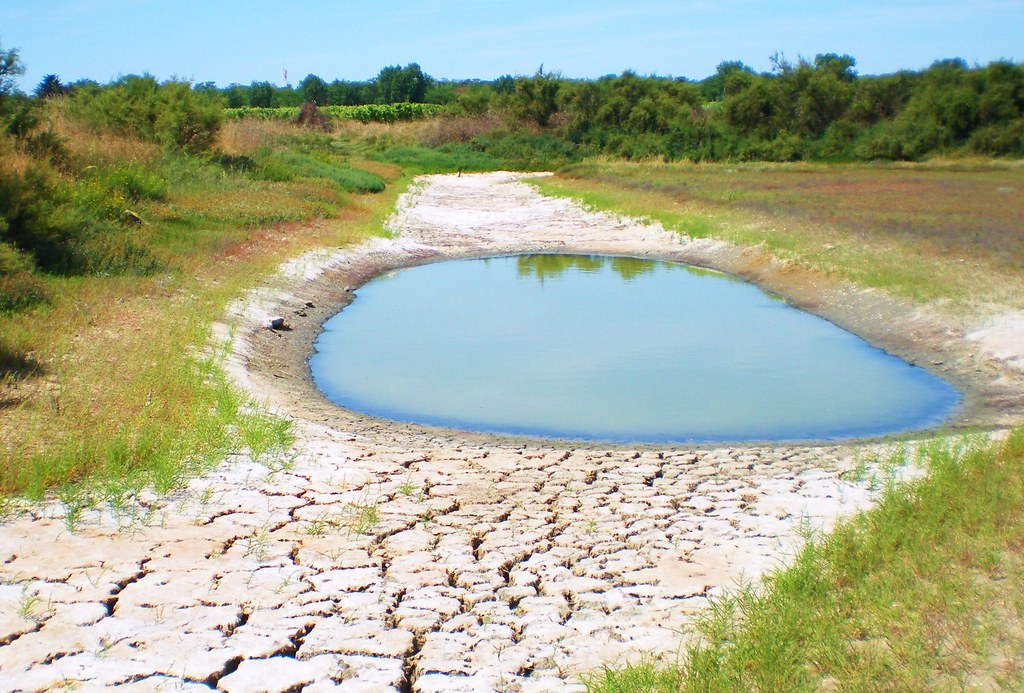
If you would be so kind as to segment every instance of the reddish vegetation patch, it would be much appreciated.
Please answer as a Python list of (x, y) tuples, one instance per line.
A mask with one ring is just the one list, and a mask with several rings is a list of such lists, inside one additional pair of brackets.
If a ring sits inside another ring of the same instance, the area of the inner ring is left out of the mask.
[(1024, 249), (1024, 170), (1013, 168), (944, 169), (940, 170), (872, 167), (735, 169), (685, 169), (652, 167), (639, 169), (632, 176), (614, 179), (615, 184), (662, 191), (680, 200), (749, 210), (805, 224), (831, 227), (874, 240), (892, 240), (916, 243), (936, 254), (968, 254), (997, 268), (1019, 271)]

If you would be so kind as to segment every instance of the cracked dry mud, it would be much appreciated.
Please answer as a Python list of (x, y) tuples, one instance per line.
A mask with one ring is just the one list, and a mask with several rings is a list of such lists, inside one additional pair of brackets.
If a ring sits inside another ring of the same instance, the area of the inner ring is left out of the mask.
[[(541, 197), (511, 174), (427, 178), (403, 204), (393, 224), (399, 236), (332, 254), (311, 255), (284, 268), (273, 287), (255, 292), (235, 306), (238, 336), (228, 370), (244, 387), (294, 422), (300, 441), (287, 463), (236, 456), (168, 498), (142, 497), (128, 507), (86, 510), (70, 532), (61, 504), (38, 507), (0, 527), (0, 689), (43, 690), (79, 683), (88, 688), (200, 690), (517, 691), (581, 690), (578, 674), (652, 655), (675, 657), (695, 614), (723, 589), (782, 564), (799, 545), (805, 527), (827, 528), (839, 517), (871, 502), (866, 483), (847, 478), (854, 467), (886, 456), (886, 444), (702, 448), (611, 447), (490, 438), (381, 422), (338, 410), (325, 402), (310, 385), (304, 359), (321, 319), (351, 297), (344, 289), (383, 269), (436, 258), (541, 250), (573, 250), (690, 259), (728, 256), (724, 244), (683, 242), (659, 229), (584, 211), (571, 203)], [(999, 369), (976, 339), (969, 359), (976, 368)], [(944, 353), (955, 364), (966, 355), (932, 339), (918, 353)], [(261, 327), (270, 315), (287, 315), (292, 332), (272, 332)], [(292, 307), (315, 303), (304, 321)], [(1014, 390), (1004, 387), (996, 395), (1012, 399)]]

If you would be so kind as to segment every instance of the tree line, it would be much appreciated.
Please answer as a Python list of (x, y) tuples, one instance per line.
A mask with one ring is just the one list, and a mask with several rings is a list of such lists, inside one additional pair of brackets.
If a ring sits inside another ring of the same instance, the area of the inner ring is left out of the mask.
[(585, 82), (567, 81), (540, 74), (516, 84), (520, 111), (540, 124), (553, 124), (561, 135), (581, 147), (605, 154), (629, 158), (659, 157), (669, 160), (755, 160), (788, 161), (803, 159), (874, 160), (916, 160), (939, 154), (970, 153), (992, 156), (1024, 157), (1024, 67), (1005, 60), (972, 69), (961, 59), (939, 60), (926, 70), (879, 76), (857, 76), (854, 59), (847, 55), (826, 54), (792, 63), (776, 55), (771, 72), (760, 74), (739, 62), (721, 62), (713, 76), (699, 82), (643, 77), (631, 73)]
[(779, 55), (771, 56), (771, 71), (759, 73), (739, 61), (720, 62), (714, 74), (700, 81), (640, 75), (629, 71), (592, 80), (567, 79), (540, 69), (534, 76), (503, 76), (493, 81), (448, 81), (431, 78), (416, 65), (385, 67), (375, 79), (362, 82), (327, 81), (310, 74), (293, 89), (262, 83), (220, 90), (229, 106), (285, 106), (309, 101), (327, 105), (350, 105), (407, 101), (448, 105), (454, 113), (473, 115), (497, 111), (539, 128), (587, 152), (630, 158), (658, 157), (668, 160), (916, 160), (939, 154), (968, 153), (991, 156), (1024, 157), (1024, 66), (1004, 60), (973, 68), (960, 58), (938, 60), (927, 69), (876, 76), (858, 76), (854, 57), (829, 53), (792, 62)]
[[(220, 88), (212, 83), (177, 86), (178, 94), (166, 100), (181, 114), (183, 103), (198, 111), (200, 102), (228, 108), (297, 106), (309, 102), (322, 106), (409, 103), (446, 105), (446, 114), (465, 115), (501, 114), (508, 133), (526, 127), (557, 139), (580, 155), (599, 154), (633, 159), (658, 158), (669, 160), (915, 160), (937, 155), (965, 153), (1009, 157), (1024, 157), (1024, 66), (1004, 60), (970, 68), (962, 59), (940, 59), (926, 69), (876, 76), (859, 76), (853, 56), (830, 53), (792, 62), (779, 55), (772, 56), (770, 71), (759, 73), (739, 61), (720, 62), (714, 74), (702, 80), (639, 75), (629, 71), (592, 80), (569, 79), (540, 69), (533, 76), (503, 76), (493, 80), (443, 80), (430, 77), (417, 63), (384, 67), (375, 78), (364, 81), (327, 80), (310, 73), (294, 87), (261, 82)], [(116, 112), (113, 102), (131, 101), (132, 90), (153, 93), (167, 88), (150, 77), (127, 77), (105, 86), (86, 81), (64, 86), (56, 75), (47, 75), (35, 90), (36, 99), (69, 93), (83, 103), (93, 101), (92, 111)], [(16, 52), (0, 52), (9, 72)], [(199, 119), (198, 128), (217, 120), (207, 112)], [(9, 74), (0, 97), (14, 94)], [(208, 139), (197, 132), (190, 147), (202, 146)]]

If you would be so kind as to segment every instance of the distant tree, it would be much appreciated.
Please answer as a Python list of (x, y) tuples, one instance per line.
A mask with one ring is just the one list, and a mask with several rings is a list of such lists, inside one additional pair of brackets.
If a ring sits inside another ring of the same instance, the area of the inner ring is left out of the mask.
[(282, 88), (274, 88), (271, 103), (271, 107), (292, 107), (301, 106), (302, 102), (302, 97), (299, 91), (289, 86)]
[(328, 87), (328, 99), (327, 103), (331, 105), (357, 105), (373, 103), (373, 96), (371, 86), (365, 82), (351, 82), (338, 80), (334, 80)]
[(998, 61), (990, 64), (979, 73), (982, 92), (979, 107), (979, 114), (983, 122), (988, 123), (1006, 122), (1024, 116), (1024, 66), (1007, 61)]
[(265, 81), (263, 82), (253, 82), (249, 88), (249, 106), (256, 107), (271, 107), (273, 102), (275, 89), (273, 85)]
[(772, 128), (772, 123), (780, 109), (778, 95), (773, 86), (772, 77), (758, 75), (752, 77), (747, 87), (734, 93), (724, 99), (722, 113), (728, 126), (743, 136), (755, 134), (767, 138)]
[(732, 76), (740, 74), (754, 75), (753, 70), (740, 61), (723, 61), (717, 66), (715, 74), (700, 82), (702, 96), (705, 101), (713, 102), (721, 100), (730, 93), (729, 86), (734, 88), (742, 82)]
[(24, 67), (20, 61), (17, 49), (4, 50), (0, 45), (0, 116), (4, 115), (8, 108), (9, 97), (15, 92), (15, 78), (24, 73)]
[(466, 87), (457, 94), (456, 101), (460, 109), (467, 114), (472, 115), (480, 115), (487, 112), (490, 106), (494, 94), (492, 90), (486, 86), (481, 84), (477, 84)]
[(560, 85), (556, 75), (545, 74), (542, 66), (532, 78), (522, 78), (517, 80), (512, 102), (513, 113), (518, 117), (532, 120), (542, 127), (548, 125), (551, 119), (558, 110), (558, 100)]
[(249, 105), (249, 96), (247, 87), (236, 84), (230, 84), (223, 92), (225, 100), (225, 104), (227, 108), (240, 108)]
[(321, 78), (313, 74), (309, 74), (299, 83), (298, 88), (299, 93), (303, 102), (311, 102), (322, 106), (328, 104), (328, 84)]
[(505, 96), (513, 94), (515, 92), (516, 84), (516, 79), (510, 75), (503, 75), (492, 82), (491, 87), (496, 94)]
[(814, 69), (834, 74), (840, 80), (844, 82), (852, 82), (856, 80), (857, 75), (853, 69), (856, 64), (856, 60), (852, 57), (846, 54), (840, 56), (834, 53), (816, 55), (814, 59)]
[[(424, 97), (424, 102), (434, 104), (444, 105), (457, 102), (468, 89), (473, 89), (475, 85), (460, 84), (456, 82), (444, 80), (432, 80)], [(492, 93), (487, 88), (488, 94)]]
[(15, 78), (24, 73), (24, 67), (19, 58), (19, 53), (17, 49), (13, 49), (3, 50), (0, 45), (0, 95), (11, 95), (15, 90)]
[(375, 82), (377, 102), (385, 104), (406, 102), (413, 103), (423, 103), (430, 81), (417, 63), (411, 63), (404, 68), (397, 66), (389, 66), (382, 69)]
[(57, 75), (53, 74), (47, 74), (40, 82), (34, 93), (37, 98), (45, 99), (63, 95), (69, 91), (61, 82)]

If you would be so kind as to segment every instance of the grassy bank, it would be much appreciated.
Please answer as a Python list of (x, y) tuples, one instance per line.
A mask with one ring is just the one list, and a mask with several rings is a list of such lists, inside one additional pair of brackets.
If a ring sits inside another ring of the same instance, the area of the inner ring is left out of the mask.
[(742, 245), (757, 245), (784, 259), (794, 261), (817, 271), (920, 301), (942, 300), (967, 309), (986, 301), (1017, 307), (1024, 306), (1024, 224), (1024, 168), (1015, 163), (977, 162), (884, 165), (844, 164), (638, 164), (622, 162), (590, 162), (565, 169), (558, 177), (537, 182), (546, 193), (575, 196), (594, 208), (657, 220), (667, 228), (698, 238), (718, 238)]
[[(225, 382), (210, 336), (211, 322), (222, 318), (227, 303), (271, 274), (280, 262), (309, 248), (345, 245), (378, 233), (406, 179), (399, 168), (338, 152), (335, 138), (281, 123), (229, 122), (212, 151), (199, 157), (169, 151), (136, 138), (92, 131), (57, 106), (48, 113), (50, 130), (60, 138), (68, 164), (46, 166), (12, 150), (2, 158), (7, 170), (40, 171), (48, 183), (47, 222), (72, 212), (101, 217), (89, 204), (112, 206), (114, 220), (90, 238), (71, 237), (64, 243), (98, 253), (113, 244), (130, 245), (134, 257), (145, 258), (144, 266), (83, 271), (20, 271), (7, 274), (9, 295), (29, 285), (39, 299), (5, 309), (0, 344), (0, 492), (37, 497), (50, 489), (81, 501), (116, 499), (150, 485), (167, 491), (236, 449), (282, 449), (290, 442), (287, 425), (262, 413)], [(96, 203), (73, 206), (83, 197)]]

